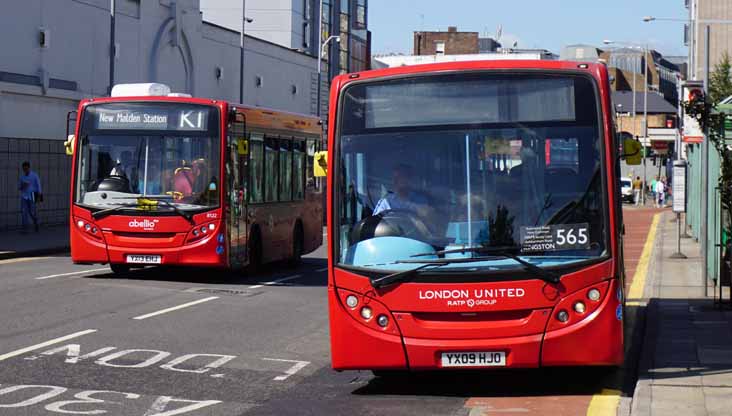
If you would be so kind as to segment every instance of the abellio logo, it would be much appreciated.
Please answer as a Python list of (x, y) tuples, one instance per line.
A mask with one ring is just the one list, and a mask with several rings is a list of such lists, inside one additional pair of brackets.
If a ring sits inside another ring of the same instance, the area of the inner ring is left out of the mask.
[(129, 227), (133, 228), (154, 229), (159, 220), (157, 219), (153, 220), (147, 219), (140, 220), (134, 219), (128, 223)]

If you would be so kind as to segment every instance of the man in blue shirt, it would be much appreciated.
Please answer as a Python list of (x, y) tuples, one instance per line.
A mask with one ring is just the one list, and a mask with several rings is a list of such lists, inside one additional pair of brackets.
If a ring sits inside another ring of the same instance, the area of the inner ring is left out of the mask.
[(391, 191), (383, 198), (378, 201), (373, 212), (373, 216), (388, 210), (399, 209), (412, 211), (422, 215), (428, 214), (429, 209), (426, 202), (428, 202), (425, 197), (413, 191), (412, 186), (413, 173), (411, 167), (404, 165), (400, 165), (395, 168), (393, 176), (393, 191)]
[(18, 189), (21, 194), (22, 232), (26, 234), (31, 219), (37, 233), (39, 229), (35, 203), (42, 200), (42, 192), (40, 180), (37, 174), (31, 171), (29, 161), (22, 162), (23, 173), (20, 178)]

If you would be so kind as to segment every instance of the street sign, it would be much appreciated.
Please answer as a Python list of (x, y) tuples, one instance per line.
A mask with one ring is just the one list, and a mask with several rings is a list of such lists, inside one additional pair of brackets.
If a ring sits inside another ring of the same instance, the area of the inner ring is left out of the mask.
[(686, 192), (686, 161), (675, 161), (673, 167), (672, 191), (673, 203), (673, 212), (677, 213), (681, 213), (685, 212)]

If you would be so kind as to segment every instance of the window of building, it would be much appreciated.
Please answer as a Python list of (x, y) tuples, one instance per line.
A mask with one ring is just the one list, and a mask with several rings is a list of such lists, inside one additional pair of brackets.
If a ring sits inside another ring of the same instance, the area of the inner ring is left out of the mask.
[(445, 54), (445, 42), (443, 41), (437, 41), (435, 44), (435, 53), (438, 54)]

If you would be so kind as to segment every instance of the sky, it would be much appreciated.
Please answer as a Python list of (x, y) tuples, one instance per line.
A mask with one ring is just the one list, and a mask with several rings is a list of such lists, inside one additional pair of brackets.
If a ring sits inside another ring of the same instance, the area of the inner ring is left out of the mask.
[(558, 54), (565, 45), (582, 43), (602, 47), (604, 39), (648, 45), (665, 55), (686, 55), (688, 50), (683, 44), (683, 22), (659, 21), (647, 23), (642, 21), (644, 16), (683, 19), (689, 18), (683, 0), (513, 0), (368, 0), (368, 26), (372, 34), (372, 54), (399, 53), (412, 54), (413, 31), (446, 30), (448, 26), (457, 26), (459, 31), (478, 31), (482, 38), (486, 33), (492, 36), (502, 27), (501, 44), (509, 46), (518, 41), (518, 48), (536, 48), (547, 49)]

